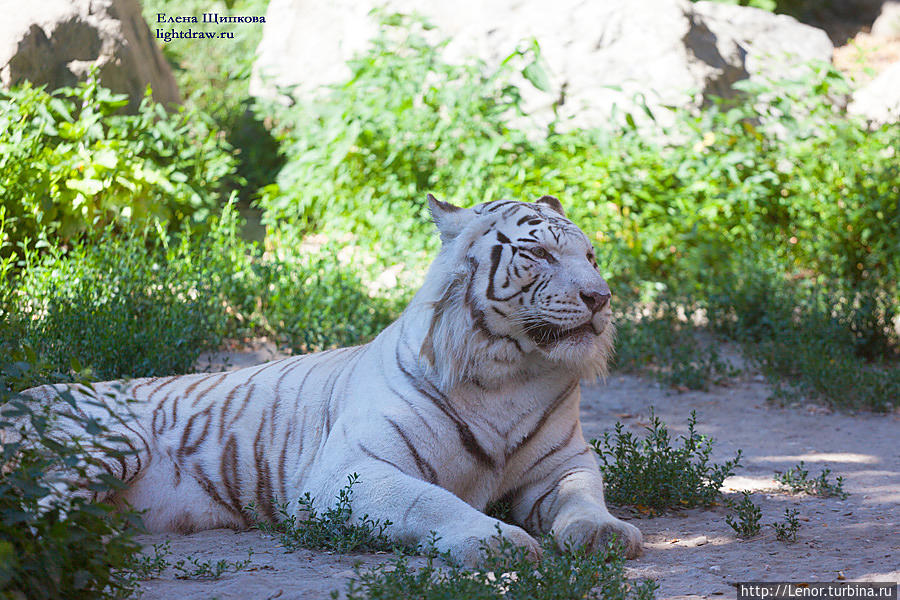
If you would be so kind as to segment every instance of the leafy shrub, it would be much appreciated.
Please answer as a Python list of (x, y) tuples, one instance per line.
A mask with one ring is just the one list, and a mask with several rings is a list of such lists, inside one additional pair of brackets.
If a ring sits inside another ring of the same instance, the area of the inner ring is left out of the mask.
[[(314, 506), (314, 501), (308, 492), (297, 500), (296, 510), (290, 508), (290, 503), (282, 503), (278, 506), (279, 522), (274, 524), (261, 520), (253, 504), (245, 508), (251, 516), (256, 528), (267, 533), (278, 534), (283, 545), (290, 551), (302, 548), (331, 551), (343, 553), (358, 551), (368, 552), (390, 550), (398, 546), (384, 533), (393, 524), (389, 521), (372, 520), (366, 514), (352, 522), (352, 487), (357, 483), (359, 476), (355, 473), (348, 476), (348, 484), (340, 490), (334, 505), (320, 513)], [(298, 518), (298, 511), (304, 513), (302, 518)]]
[(194, 255), (189, 241), (168, 250), (156, 241), (135, 235), (119, 238), (108, 231), (89, 242), (79, 244), (68, 251), (53, 247), (44, 255), (29, 254), (27, 265), (16, 285), (13, 304), (7, 316), (14, 325), (13, 332), (30, 341), (37, 354), (64, 373), (73, 359), (92, 370), (96, 378), (107, 379), (124, 376), (157, 376), (190, 371), (201, 351), (218, 347), (224, 314), (216, 291), (204, 276), (206, 264), (199, 255)]
[[(107, 443), (105, 425), (95, 420), (85, 421), (76, 416), (86, 430), (83, 439), (60, 439), (51, 428), (53, 418), (46, 407), (35, 407), (7, 390), (22, 387), (22, 382), (36, 366), (24, 362), (25, 355), (11, 355), (0, 367), (0, 427), (3, 431), (0, 456), (0, 596), (7, 598), (50, 599), (100, 599), (120, 597), (132, 591), (134, 582), (128, 570), (133, 555), (140, 547), (132, 540), (140, 524), (137, 513), (112, 509), (108, 504), (88, 502), (83, 496), (74, 495), (74, 481), (82, 481), (93, 491), (107, 490), (122, 484), (110, 477), (90, 477), (87, 447), (113, 460), (123, 455)], [(76, 400), (69, 394), (63, 394), (60, 400), (76, 407)]]
[[(355, 566), (356, 576), (348, 582), (346, 597), (350, 600), (372, 600), (402, 598), (418, 598), (424, 600), (453, 599), (480, 600), (556, 600), (561, 599), (650, 600), (655, 596), (656, 583), (650, 580), (631, 583), (625, 578), (624, 559), (614, 545), (592, 553), (582, 549), (569, 548), (561, 554), (551, 539), (545, 539), (543, 560), (538, 565), (531, 562), (523, 549), (513, 546), (508, 540), (501, 538), (496, 550), (484, 549), (486, 560), (481, 569), (470, 571), (455, 566), (443, 567), (435, 562), (435, 552), (428, 553), (426, 565), (418, 569), (410, 567), (407, 557), (399, 554), (389, 563), (367, 570)], [(331, 597), (338, 598), (335, 591)]]
[[(227, 23), (192, 24), (192, 30), (216, 32), (214, 39), (204, 39), (201, 52), (194, 43), (177, 40), (162, 45), (162, 52), (173, 66), (173, 73), (189, 110), (203, 112), (234, 150), (238, 180), (229, 182), (239, 193), (242, 201), (249, 200), (261, 186), (271, 183), (284, 162), (278, 145), (264, 124), (266, 117), (254, 113), (249, 92), (250, 77), (257, 47), (262, 37), (263, 24)], [(207, 0), (146, 0), (141, 3), (145, 19), (152, 24), (156, 23), (158, 13), (197, 15), (213, 10)], [(215, 5), (215, 12), (221, 16), (265, 15), (268, 0), (230, 0)]]
[(49, 92), (26, 83), (22, 87), (0, 91), (0, 201), (6, 212), (6, 232), (13, 248), (21, 242), (32, 244), (43, 235), (57, 245), (105, 223), (190, 222), (200, 226), (219, 205), (218, 185), (233, 172), (234, 162), (228, 148), (218, 137), (202, 113), (181, 111), (170, 115), (147, 95), (136, 115), (121, 114), (120, 109), (127, 104), (127, 98), (100, 86), (94, 79), (72, 88), (62, 88)]
[(617, 319), (617, 331), (616, 366), (621, 369), (633, 371), (640, 370), (652, 372), (662, 382), (680, 389), (707, 389), (711, 383), (718, 383), (737, 371), (718, 355), (715, 343), (703, 343), (698, 338), (697, 328), (692, 323), (693, 314), (687, 314), (680, 318), (679, 312), (690, 313), (690, 305), (660, 299), (651, 310), (645, 305), (634, 303)]
[(27, 252), (20, 274), (0, 280), (0, 343), (14, 346), (24, 338), (56, 373), (67, 373), (73, 360), (103, 379), (191, 372), (201, 352), (216, 349), (224, 337), (267, 334), (301, 353), (360, 343), (375, 335), (397, 315), (398, 301), (369, 293), (357, 268), (343, 265), (331, 249), (289, 250), (267, 255), (255, 244), (245, 242), (236, 234), (242, 224), (230, 204), (221, 216), (210, 221), (208, 234), (202, 236), (185, 231), (178, 238), (152, 228), (124, 235), (107, 230), (67, 249), (54, 247), (41, 254)]
[(333, 246), (327, 246), (319, 250), (306, 253), (285, 252), (277, 259), (260, 258), (255, 272), (260, 276), (260, 286), (255, 289), (257, 308), (265, 328), (294, 351), (303, 353), (363, 343), (374, 337), (400, 313), (404, 296), (399, 297), (392, 291), (382, 294), (369, 293), (359, 269), (342, 264)]
[(605, 484), (606, 497), (611, 503), (635, 505), (652, 513), (665, 509), (711, 505), (718, 497), (723, 481), (739, 466), (741, 451), (733, 459), (720, 464), (710, 464), (713, 440), (696, 432), (696, 411), (692, 411), (688, 423), (688, 434), (681, 437), (681, 448), (674, 448), (667, 427), (651, 410), (647, 438), (640, 440), (630, 432), (626, 432), (620, 422), (616, 423), (614, 436), (607, 431), (602, 438), (590, 441), (599, 456)]
[(742, 274), (731, 278), (729, 289), (716, 285), (699, 305), (705, 307), (711, 328), (742, 343), (745, 351), (777, 385), (776, 395), (787, 399), (798, 396), (798, 392), (842, 408), (862, 408), (881, 411), (891, 411), (900, 398), (900, 370), (892, 351), (874, 361), (869, 361), (852, 351), (856, 346), (856, 335), (840, 311), (835, 311), (829, 302), (830, 296), (816, 288), (808, 290), (784, 283), (772, 269), (756, 269), (750, 267)]
[(730, 505), (735, 510), (735, 515), (726, 515), (726, 522), (737, 534), (740, 538), (750, 538), (758, 534), (761, 529), (760, 523), (762, 515), (760, 508), (752, 502), (749, 492), (744, 491), (741, 502), (731, 502)]

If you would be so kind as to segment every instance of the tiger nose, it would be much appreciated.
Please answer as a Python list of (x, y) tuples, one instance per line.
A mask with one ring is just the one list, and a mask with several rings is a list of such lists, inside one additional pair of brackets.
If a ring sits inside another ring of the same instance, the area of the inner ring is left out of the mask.
[(581, 298), (587, 307), (594, 313), (602, 309), (609, 301), (611, 297), (611, 293), (607, 291), (606, 292), (596, 291), (590, 291), (586, 292), (580, 292)]

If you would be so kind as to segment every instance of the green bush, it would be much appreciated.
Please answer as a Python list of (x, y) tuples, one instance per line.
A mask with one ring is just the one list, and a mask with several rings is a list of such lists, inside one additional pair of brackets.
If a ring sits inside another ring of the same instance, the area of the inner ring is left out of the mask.
[(846, 499), (849, 495), (843, 488), (843, 477), (838, 476), (833, 484), (827, 479), (831, 473), (831, 469), (825, 468), (819, 476), (813, 479), (809, 479), (809, 473), (802, 460), (797, 466), (783, 473), (776, 473), (775, 480), (789, 488), (792, 493), (805, 493), (822, 497), (836, 497), (842, 500)]
[(796, 543), (799, 530), (801, 526), (798, 516), (799, 512), (797, 509), (792, 509), (786, 508), (784, 512), (784, 522), (773, 522), (771, 525), (775, 531), (776, 539), (788, 543)]
[(892, 410), (900, 400), (900, 372), (896, 360), (895, 342), (891, 341), (892, 332), (884, 325), (868, 331), (879, 338), (884, 354), (872, 360), (866, 360), (868, 344), (861, 344), (860, 331), (847, 322), (854, 312), (837, 311), (832, 303), (833, 297), (807, 281), (802, 285), (785, 282), (774, 270), (748, 266), (744, 273), (735, 275), (719, 285), (711, 285), (705, 297), (699, 302), (709, 319), (710, 327), (742, 343), (745, 352), (776, 384), (776, 397), (786, 402), (804, 396), (847, 409)]
[(658, 299), (651, 314), (643, 314), (648, 312), (647, 306), (636, 302), (620, 312), (621, 316), (617, 317), (617, 337), (615, 365), (618, 369), (651, 373), (664, 383), (681, 389), (706, 390), (712, 383), (719, 383), (736, 373), (736, 369), (720, 357), (715, 340), (704, 343), (699, 337), (698, 329), (692, 322), (695, 315), (689, 304), (662, 299)]
[(740, 537), (745, 539), (755, 537), (761, 530), (761, 526), (760, 522), (762, 517), (761, 509), (752, 501), (750, 493), (743, 490), (741, 502), (730, 501), (729, 504), (734, 511), (734, 515), (726, 515), (726, 522), (736, 533)]
[(645, 512), (656, 513), (664, 509), (709, 506), (720, 496), (720, 489), (725, 478), (731, 475), (740, 464), (741, 450), (733, 459), (720, 464), (710, 463), (713, 440), (696, 432), (696, 412), (692, 411), (688, 423), (688, 434), (681, 437), (682, 444), (680, 448), (673, 447), (667, 426), (651, 411), (647, 437), (641, 440), (630, 432), (625, 431), (621, 423), (616, 423), (614, 436), (608, 432), (600, 439), (590, 441), (599, 456), (605, 484), (606, 497), (611, 503), (635, 505)]
[[(256, 528), (266, 533), (279, 535), (281, 543), (290, 552), (303, 548), (343, 553), (389, 551), (401, 546), (389, 538), (386, 533), (393, 522), (372, 519), (365, 514), (351, 523), (353, 487), (360, 477), (355, 473), (348, 476), (348, 484), (340, 490), (334, 505), (326, 508), (321, 513), (314, 506), (314, 500), (308, 492), (298, 499), (296, 508), (291, 508), (288, 502), (278, 504), (279, 523), (270, 523), (261, 518), (254, 504), (245, 508)], [(298, 518), (298, 513), (302, 513), (302, 518)]]
[(9, 337), (16, 336), (29, 342), (39, 356), (61, 372), (66, 372), (73, 360), (90, 369), (96, 378), (156, 376), (189, 372), (202, 351), (217, 348), (221, 338), (225, 316), (218, 293), (207, 275), (210, 265), (186, 237), (183, 243), (167, 250), (157, 240), (135, 234), (119, 238), (109, 230), (65, 251), (56, 247), (41, 255), (29, 253), (22, 275), (14, 282), (15, 288), (6, 317)]
[[(202, 52), (196, 42), (176, 39), (162, 45), (163, 54), (169, 60), (185, 105), (189, 110), (201, 112), (208, 117), (234, 150), (237, 162), (236, 171), (242, 180), (232, 182), (242, 201), (249, 200), (261, 186), (271, 183), (284, 162), (279, 146), (265, 126), (266, 115), (255, 115), (252, 109), (253, 101), (249, 94), (250, 77), (257, 47), (262, 37), (263, 24), (231, 23), (191, 24), (191, 30), (213, 32), (217, 37), (202, 40)], [(145, 0), (141, 3), (145, 19), (154, 28), (171, 29), (171, 24), (157, 25), (157, 14), (182, 15), (200, 15), (207, 12), (214, 12), (221, 16), (265, 16), (268, 0), (234, 0), (212, 3), (207, 0)]]
[(72, 88), (62, 88), (49, 92), (26, 83), (22, 87), (0, 91), (0, 202), (5, 210), (6, 232), (12, 249), (23, 243), (30, 246), (41, 237), (58, 246), (108, 222), (139, 225), (156, 221), (177, 224), (185, 221), (200, 226), (219, 208), (219, 187), (234, 170), (234, 161), (227, 146), (210, 127), (210, 120), (198, 112), (167, 113), (147, 96), (134, 116), (119, 112), (127, 103), (126, 96), (112, 93), (91, 80)]
[[(740, 98), (714, 104), (697, 116), (678, 111), (673, 126), (637, 125), (631, 114), (610, 130), (525, 132), (517, 76), (545, 88), (538, 46), (521, 46), (500, 66), (448, 64), (420, 21), (388, 16), (371, 50), (352, 61), (352, 80), (325, 91), (319, 101), (272, 109), (288, 162), (260, 200), (269, 229), (268, 252), (214, 231), (211, 241), (191, 240), (215, 251), (187, 250), (176, 260), (152, 258), (173, 252), (159, 247), (138, 256), (165, 269), (176, 299), (168, 322), (184, 322), (194, 298), (184, 290), (204, 290), (203, 315), (182, 342), (195, 356), (204, 335), (212, 345), (221, 335), (266, 334), (302, 352), (367, 340), (395, 316), (409, 288), (378, 295), (366, 291), (367, 273), (340, 265), (333, 242), (317, 250), (297, 241), (310, 232), (354, 232), (353, 242), (380, 264), (423, 266), (437, 245), (421, 198), (430, 189), (463, 205), (500, 197), (533, 198), (549, 192), (562, 198), (569, 214), (595, 241), (621, 311), (620, 366), (652, 370), (670, 384), (701, 389), (732, 372), (714, 351), (696, 343), (696, 325), (683, 315), (708, 316), (709, 329), (744, 343), (745, 352), (775, 379), (793, 378), (801, 393), (843, 406), (885, 409), (895, 404), (900, 378), (896, 365), (900, 259), (890, 244), (900, 237), (898, 165), (892, 149), (900, 146), (898, 128), (868, 129), (834, 108), (826, 98), (845, 91), (846, 82), (831, 68), (811, 68), (803, 81), (744, 85)], [(132, 203), (132, 220), (207, 214), (185, 207), (189, 196), (207, 207), (217, 201), (217, 178), (232, 162), (211, 132), (192, 139), (185, 115), (169, 117), (149, 102), (137, 116), (115, 115), (116, 99), (93, 84), (51, 94), (26, 88), (6, 95), (5, 135), (17, 141), (1, 159), (5, 194), (0, 210), (5, 258), (23, 240), (46, 236), (53, 265), (90, 252), (64, 239), (118, 211), (95, 208), (95, 203)], [(130, 337), (144, 335), (114, 319), (129, 313), (121, 302), (97, 290), (83, 294), (87, 303), (107, 303), (113, 323)], [(63, 330), (97, 312), (73, 314), (78, 303), (52, 314)], [(84, 204), (75, 190), (88, 180), (106, 187)], [(77, 130), (87, 137), (82, 149), (66, 136)], [(184, 370), (188, 357), (156, 368)], [(45, 313), (32, 311), (31, 332)], [(78, 270), (67, 265), (59, 270), (68, 277)], [(51, 326), (46, 335), (65, 344)]]
[(244, 241), (236, 234), (242, 224), (230, 205), (219, 218), (211, 219), (205, 236), (185, 231), (175, 237), (157, 228), (124, 234), (106, 230), (68, 248), (51, 247), (42, 254), (28, 250), (19, 274), (8, 273), (0, 283), (0, 343), (13, 346), (25, 339), (56, 373), (68, 373), (73, 360), (101, 379), (160, 375), (191, 372), (201, 352), (217, 349), (225, 337), (268, 335), (297, 352), (310, 352), (359, 343), (373, 337), (395, 317), (401, 305), (394, 296), (384, 297), (369, 293), (358, 268), (342, 265), (332, 248), (283, 249), (276, 254), (264, 253), (258, 245)]
[[(268, 107), (280, 119), (284, 151), (290, 158), (274, 185), (265, 189), (259, 204), (265, 211), (265, 222), (280, 234), (298, 234), (324, 227), (366, 234), (370, 239), (401, 247), (435, 249), (423, 196), (427, 190), (439, 190), (443, 197), (465, 203), (495, 198), (499, 191), (492, 177), (495, 165), (514, 165), (517, 156), (532, 145), (521, 131), (507, 124), (520, 114), (520, 93), (507, 79), (516, 66), (537, 82), (540, 76), (535, 47), (514, 52), (500, 68), (489, 69), (480, 63), (450, 65), (441, 58), (442, 44), (435, 46), (426, 41), (425, 34), (430, 25), (395, 14), (382, 20), (382, 34), (373, 41), (373, 49), (349, 62), (352, 75), (347, 83), (324, 90), (322, 97), (287, 110)], [(400, 232), (417, 234), (406, 244)]]

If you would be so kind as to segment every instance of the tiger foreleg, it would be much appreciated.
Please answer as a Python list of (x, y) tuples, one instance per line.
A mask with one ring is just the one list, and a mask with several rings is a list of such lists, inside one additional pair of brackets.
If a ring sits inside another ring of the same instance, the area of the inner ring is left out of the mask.
[(352, 503), (353, 519), (359, 519), (366, 515), (371, 519), (392, 522), (385, 533), (400, 543), (421, 546), (426, 550), (432, 540), (438, 553), (448, 553), (453, 560), (464, 566), (474, 567), (482, 562), (484, 549), (496, 547), (500, 536), (526, 549), (531, 558), (538, 559), (542, 552), (539, 542), (520, 527), (504, 523), (477, 510), (452, 493), (438, 486), (411, 476), (387, 464), (374, 462), (354, 465), (348, 470), (365, 474), (354, 486)]
[(521, 501), (517, 503), (524, 518), (520, 519), (530, 530), (552, 535), (559, 548), (563, 550), (569, 545), (594, 550), (604, 548), (614, 537), (624, 549), (626, 558), (634, 558), (642, 553), (642, 535), (636, 527), (611, 515), (605, 505), (602, 479), (597, 467), (588, 460), (562, 464), (549, 475), (528, 488), (520, 497)]

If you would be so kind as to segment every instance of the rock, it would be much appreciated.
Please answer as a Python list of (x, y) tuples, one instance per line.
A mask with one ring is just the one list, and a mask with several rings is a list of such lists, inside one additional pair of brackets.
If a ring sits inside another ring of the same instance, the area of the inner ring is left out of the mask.
[(849, 112), (863, 117), (876, 126), (900, 121), (900, 61), (896, 61), (877, 77), (854, 93), (848, 108)]
[(802, 73), (803, 65), (811, 61), (831, 62), (834, 47), (825, 31), (801, 23), (787, 15), (777, 15), (761, 9), (708, 1), (694, 3), (694, 14), (716, 35), (741, 48), (745, 54), (744, 66), (751, 79), (772, 80), (795, 77)]
[(871, 27), (871, 35), (879, 38), (890, 39), (895, 39), (900, 38), (900, 1), (896, 0), (889, 0), (883, 4), (879, 15), (873, 23)]
[(0, 84), (9, 87), (26, 80), (52, 89), (73, 84), (87, 77), (91, 69), (97, 66), (101, 84), (117, 92), (129, 94), (130, 99), (129, 110), (134, 110), (142, 99), (147, 85), (151, 84), (154, 100), (165, 103), (180, 102), (177, 86), (171, 71), (142, 16), (138, 0), (42, 0), (38, 4), (16, 0), (0, 0), (0, 12), (4, 17), (0, 24)]
[(705, 545), (709, 542), (707, 536), (702, 535), (694, 538), (684, 540), (679, 543), (680, 546), (685, 547), (697, 547)]
[[(450, 39), (444, 56), (455, 62), (472, 55), (496, 66), (524, 40), (538, 39), (552, 91), (540, 93), (529, 85), (522, 85), (526, 110), (549, 117), (554, 101), (562, 101), (559, 114), (573, 125), (590, 126), (607, 122), (615, 105), (633, 110), (635, 97), (641, 94), (651, 108), (664, 105), (699, 106), (712, 95), (732, 95), (732, 83), (748, 77), (789, 74), (799, 61), (831, 58), (832, 46), (825, 33), (788, 17), (750, 8), (681, 0), (603, 0), (560, 0), (552, 5), (540, 0), (458, 0), (452, 3), (435, 0), (387, 0), (387, 12), (420, 13), (436, 26), (432, 40)], [(274, 98), (278, 86), (296, 86), (294, 93), (304, 97), (320, 86), (348, 78), (346, 60), (367, 47), (378, 26), (369, 11), (384, 0), (334, 0), (326, 3), (309, 0), (271, 0), (251, 84), (251, 94)]]

